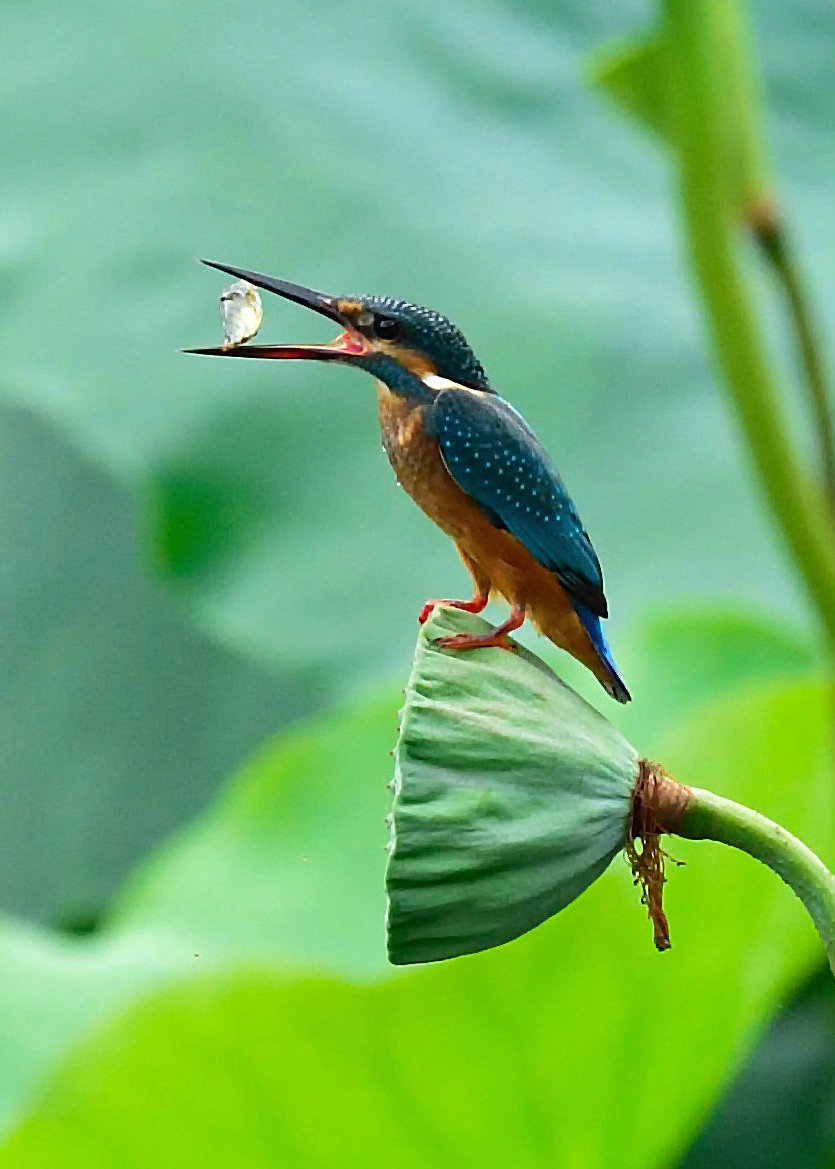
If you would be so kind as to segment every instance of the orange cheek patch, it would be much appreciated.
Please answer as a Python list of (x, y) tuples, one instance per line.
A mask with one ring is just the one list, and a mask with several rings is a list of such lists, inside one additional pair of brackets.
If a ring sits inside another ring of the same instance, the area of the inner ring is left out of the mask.
[(374, 348), (384, 352), (395, 358), (403, 367), (419, 377), (431, 374), (437, 373), (436, 367), (426, 355), (415, 350), (400, 346), (395, 342), (384, 342), (378, 341), (374, 343)]
[(354, 317), (362, 312), (364, 307), (359, 301), (346, 299), (339, 299), (337, 302), (337, 307), (340, 312), (350, 317)]

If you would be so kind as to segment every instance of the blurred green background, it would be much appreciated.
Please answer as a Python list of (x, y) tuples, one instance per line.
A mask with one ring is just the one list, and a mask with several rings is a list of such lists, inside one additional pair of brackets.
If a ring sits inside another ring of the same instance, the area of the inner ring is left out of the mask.
[[(377, 1165), (504, 1165), (827, 1165), (835, 1139), (835, 1043), (828, 986), (793, 997), (817, 964), (815, 938), (788, 894), (748, 861), (694, 846), (670, 893), (674, 953), (657, 958), (623, 865), (562, 916), (509, 949), (394, 978), (384, 963), (382, 872), (389, 752), (422, 601), (469, 588), (452, 546), (397, 489), (380, 447), (371, 382), (355, 371), (202, 361), (178, 349), (220, 340), (215, 301), (224, 279), (193, 262), (202, 255), (338, 292), (385, 292), (439, 308), (461, 325), (497, 387), (528, 417), (561, 468), (603, 561), (612, 616), (608, 631), (636, 701), (623, 715), (559, 655), (530, 640), (648, 754), (656, 753), (683, 778), (750, 801), (832, 857), (830, 726), (815, 628), (762, 503), (711, 361), (678, 232), (674, 177), (659, 146), (585, 84), (588, 54), (653, 22), (649, 3), (428, 0), (383, 5), (166, 3), (116, 6), (5, 2), (0, 191), (0, 477), (0, 734), (5, 750), (0, 775), (0, 1166), (83, 1165)], [(775, 170), (823, 335), (835, 333), (834, 9), (822, 0), (761, 0), (751, 10)], [(266, 297), (263, 340), (324, 340), (327, 326), (295, 307)], [(774, 359), (790, 390), (795, 379), (791, 347), (765, 275), (752, 263)], [(798, 442), (811, 446), (795, 407)]]

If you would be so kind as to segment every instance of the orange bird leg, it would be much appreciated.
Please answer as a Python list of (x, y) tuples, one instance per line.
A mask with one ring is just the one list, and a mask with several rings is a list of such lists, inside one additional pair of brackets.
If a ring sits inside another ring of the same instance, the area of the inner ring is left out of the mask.
[(525, 619), (525, 610), (519, 605), (514, 606), (508, 619), (491, 633), (482, 635), (473, 635), (463, 634), (439, 638), (437, 644), (443, 648), (457, 650), (496, 647), (514, 651), (516, 647), (508, 640), (507, 635), (521, 626)]

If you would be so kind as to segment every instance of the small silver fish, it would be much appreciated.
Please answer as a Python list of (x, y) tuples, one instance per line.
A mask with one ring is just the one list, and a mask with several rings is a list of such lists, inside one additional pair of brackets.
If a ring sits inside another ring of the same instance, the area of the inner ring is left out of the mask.
[(219, 305), (220, 317), (224, 331), (224, 338), (221, 348), (227, 350), (239, 346), (254, 336), (262, 325), (263, 311), (260, 296), (256, 287), (246, 281), (241, 280), (233, 283), (222, 291)]

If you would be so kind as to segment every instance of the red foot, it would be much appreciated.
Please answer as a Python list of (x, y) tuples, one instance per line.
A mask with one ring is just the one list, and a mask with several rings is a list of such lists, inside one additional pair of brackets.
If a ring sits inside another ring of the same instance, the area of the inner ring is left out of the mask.
[(476, 596), (472, 601), (462, 601), (446, 599), (435, 599), (427, 601), (420, 612), (418, 620), (421, 625), (426, 622), (435, 606), (443, 604), (475, 614), (481, 613), (488, 603), (487, 596)]
[(437, 644), (442, 648), (455, 650), (466, 650), (478, 648), (502, 648), (515, 653), (517, 647), (509, 641), (507, 635), (521, 626), (525, 619), (525, 610), (515, 606), (508, 619), (491, 633), (482, 635), (474, 635), (462, 634), (443, 637), (437, 640)]
[(501, 636), (497, 633), (489, 635), (479, 636), (462, 634), (451, 636), (447, 636), (437, 639), (436, 644), (442, 648), (453, 650), (468, 650), (478, 648), (489, 648), (494, 647), (504, 649), (516, 653), (517, 647), (505, 637)]

